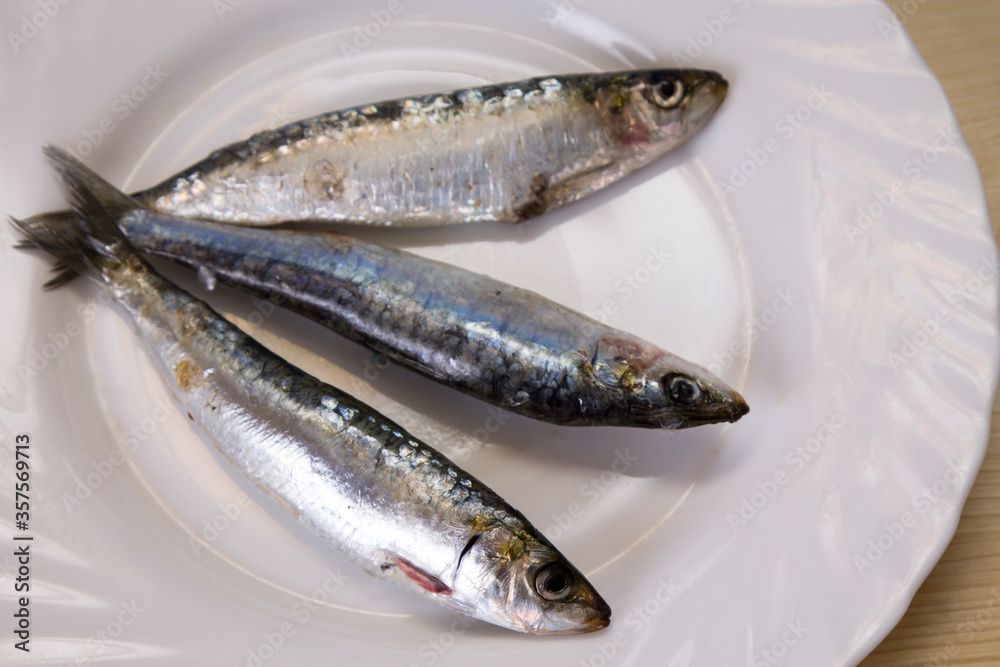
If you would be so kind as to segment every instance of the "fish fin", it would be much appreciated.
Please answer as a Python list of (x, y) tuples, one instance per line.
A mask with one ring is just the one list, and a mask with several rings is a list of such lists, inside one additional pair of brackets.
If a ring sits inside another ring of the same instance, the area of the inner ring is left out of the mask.
[[(70, 192), (72, 206), (75, 213), (91, 222), (89, 231), (96, 237), (98, 229), (107, 240), (126, 241), (124, 233), (117, 227), (117, 221), (128, 212), (143, 208), (138, 202), (109, 183), (68, 153), (52, 145), (45, 147), (44, 151), (51, 164), (57, 171)], [(109, 217), (114, 224), (106, 224)]]
[(396, 569), (424, 590), (434, 594), (449, 596), (454, 592), (452, 588), (443, 583), (438, 577), (425, 571), (403, 557), (391, 553), (387, 553), (388, 560), (381, 565), (381, 570), (385, 572), (391, 569)]
[(591, 362), (593, 375), (597, 380), (610, 387), (619, 387), (623, 381), (634, 369), (633, 361), (638, 351), (634, 342), (603, 336), (598, 341), (597, 347)]
[[(20, 249), (35, 249), (46, 250), (53, 245), (60, 236), (77, 237), (81, 243), (85, 237), (82, 231), (76, 223), (76, 217), (72, 211), (67, 210), (39, 214), (23, 220), (11, 220), (14, 224), (23, 234), (22, 239), (14, 246)], [(47, 290), (54, 289), (70, 282), (78, 275), (77, 271), (71, 268), (62, 261), (57, 261), (51, 269), (56, 275), (42, 286)]]
[(583, 172), (575, 174), (570, 178), (552, 183), (548, 188), (547, 196), (550, 208), (573, 201), (603, 188), (609, 179), (617, 180), (619, 176), (618, 172), (621, 168), (621, 164), (616, 161), (608, 161), (608, 162), (597, 165)]
[(139, 204), (115, 188), (66, 152), (53, 146), (48, 146), (43, 150), (69, 191), (73, 211), (44, 214), (25, 220), (11, 219), (11, 223), (23, 237), (20, 246), (41, 249), (53, 255), (57, 261), (53, 269), (58, 274), (45, 285), (48, 290), (69, 282), (73, 274), (82, 274), (101, 283), (104, 269), (126, 263), (133, 267), (145, 266), (138, 253), (118, 226), (118, 220), (129, 211), (141, 208)]

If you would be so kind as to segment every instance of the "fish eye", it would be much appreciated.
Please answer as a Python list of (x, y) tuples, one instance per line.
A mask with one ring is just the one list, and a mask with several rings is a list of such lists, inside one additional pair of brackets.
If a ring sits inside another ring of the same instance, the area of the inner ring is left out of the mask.
[(553, 562), (538, 570), (535, 576), (534, 586), (537, 592), (543, 599), (551, 601), (563, 601), (575, 593), (577, 588), (577, 581), (575, 575), (566, 565), (558, 562)]
[(662, 108), (667, 109), (671, 109), (677, 107), (684, 95), (684, 86), (681, 81), (674, 79), (667, 79), (654, 85), (652, 89), (652, 98), (655, 103)]
[(665, 392), (672, 402), (686, 406), (693, 406), (698, 404), (702, 396), (702, 390), (695, 381), (683, 375), (677, 374), (670, 374), (665, 376), (661, 380), (661, 385)]

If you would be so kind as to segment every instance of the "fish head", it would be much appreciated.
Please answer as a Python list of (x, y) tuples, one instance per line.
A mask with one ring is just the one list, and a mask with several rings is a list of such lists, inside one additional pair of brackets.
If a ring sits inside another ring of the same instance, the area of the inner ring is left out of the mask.
[(625, 336), (607, 335), (600, 338), (590, 367), (596, 382), (609, 392), (623, 405), (630, 423), (642, 427), (675, 429), (720, 422), (735, 422), (749, 411), (749, 406), (740, 394), (704, 368), (667, 352), (645, 341)]
[(639, 158), (655, 158), (678, 146), (699, 130), (714, 113), (726, 97), (728, 83), (719, 73), (708, 70), (686, 69), (658, 69), (631, 72), (614, 81), (616, 85), (605, 86), (595, 100), (601, 110), (605, 132), (620, 149)]
[(610, 623), (611, 609), (583, 575), (521, 517), (508, 516), (500, 522), (492, 525), (476, 535), (461, 557), (451, 596), (461, 603), (463, 611), (480, 619), (506, 628), (531, 634), (546, 635), (584, 633), (602, 629)]

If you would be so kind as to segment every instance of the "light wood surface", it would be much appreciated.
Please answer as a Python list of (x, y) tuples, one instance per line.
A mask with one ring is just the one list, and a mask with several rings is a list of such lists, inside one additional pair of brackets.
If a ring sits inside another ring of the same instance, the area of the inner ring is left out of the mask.
[[(954, 540), (915, 597), (902, 621), (873, 653), (861, 663), (862, 667), (1000, 666), (1000, 401), (994, 403), (989, 451), (964, 511)], [(966, 138), (980, 166), (986, 189), (994, 234), (1000, 236), (1000, 0), (890, 0), (899, 17), (906, 17), (905, 28), (946, 90)]]

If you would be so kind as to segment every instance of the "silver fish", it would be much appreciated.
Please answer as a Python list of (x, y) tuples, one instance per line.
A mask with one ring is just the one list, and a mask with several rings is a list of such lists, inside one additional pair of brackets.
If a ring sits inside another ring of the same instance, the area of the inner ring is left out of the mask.
[(103, 286), (129, 316), (161, 376), (184, 411), (243, 474), (292, 513), (299, 521), (372, 575), (456, 611), (517, 631), (539, 634), (589, 632), (607, 626), (611, 610), (586, 579), (528, 521), (483, 484), (378, 412), (278, 358), (203, 303), (157, 274), (138, 254), (116, 226), (117, 219), (102, 206), (107, 194), (78, 162), (56, 148), (46, 151), (72, 193), (83, 235), (37, 234), (38, 228), (14, 221), (29, 245), (45, 250)]
[(340, 221), (386, 225), (436, 225), (483, 221), (519, 222), (601, 190), (679, 146), (703, 126), (726, 96), (727, 82), (712, 71), (659, 69), (608, 73), (553, 76), (381, 102), (329, 113), (256, 134), (247, 140), (227, 146), (159, 184), (134, 195), (144, 205), (159, 212), (253, 226), (293, 221)]
[[(673, 429), (738, 419), (750, 410), (742, 396), (711, 373), (646, 341), (557, 304), (537, 294), (467, 270), (334, 232), (312, 233), (236, 227), (167, 216), (147, 211), (103, 181), (100, 194), (127, 236), (141, 249), (186, 265), (254, 295), (278, 303), (435, 380), (516, 413), (560, 425), (602, 425)], [(42, 216), (24, 224), (50, 229), (74, 227), (72, 221)]]

